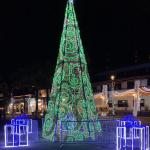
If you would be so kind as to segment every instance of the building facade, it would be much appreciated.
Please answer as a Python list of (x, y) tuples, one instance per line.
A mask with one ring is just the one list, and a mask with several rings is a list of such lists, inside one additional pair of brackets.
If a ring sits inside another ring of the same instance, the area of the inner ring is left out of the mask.
[(41, 90), (37, 90), (37, 94), (35, 93), (30, 93), (15, 95), (11, 95), (11, 97), (6, 99), (3, 97), (0, 103), (0, 112), (1, 118), (5, 118), (4, 117), (5, 114), (5, 117), (10, 118), (19, 115), (23, 114), (27, 114), (31, 116), (32, 117), (43, 117), (47, 108), (48, 98), (49, 98), (50, 90), (43, 89)]
[[(131, 66), (129, 67), (121, 68), (97, 74), (96, 73), (95, 80), (93, 86), (95, 101), (97, 109), (101, 115), (103, 110), (104, 110), (108, 113), (109, 113), (114, 109), (118, 114), (133, 113), (135, 109), (138, 109), (137, 112), (143, 114), (141, 113), (146, 113), (150, 112), (150, 63), (146, 63), (148, 64), (143, 64)], [(111, 76), (114, 75), (113, 79)]]

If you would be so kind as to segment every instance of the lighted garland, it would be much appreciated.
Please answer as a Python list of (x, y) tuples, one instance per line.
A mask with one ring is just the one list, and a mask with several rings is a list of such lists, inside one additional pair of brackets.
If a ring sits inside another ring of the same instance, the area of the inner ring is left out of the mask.
[[(133, 89), (122, 92), (119, 92), (115, 91), (112, 93), (114, 98), (115, 96), (116, 98), (119, 97), (124, 97), (129, 96), (133, 97), (135, 95), (136, 97), (137, 93), (140, 95), (145, 95), (149, 96), (150, 94), (150, 89), (145, 87), (138, 87), (140, 88), (135, 89), (137, 90)], [(95, 94), (94, 97), (96, 99), (104, 99), (104, 94), (102, 91), (101, 93)]]

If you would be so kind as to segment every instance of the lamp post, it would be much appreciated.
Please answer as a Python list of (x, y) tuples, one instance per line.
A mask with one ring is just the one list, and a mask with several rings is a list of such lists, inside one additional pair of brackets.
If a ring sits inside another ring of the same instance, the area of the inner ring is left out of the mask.
[(113, 75), (111, 75), (110, 78), (112, 82), (110, 83), (112, 83), (111, 87), (112, 97), (111, 95), (112, 101), (112, 113), (114, 117), (115, 114), (115, 108), (113, 96), (114, 89), (115, 83), (115, 76)]

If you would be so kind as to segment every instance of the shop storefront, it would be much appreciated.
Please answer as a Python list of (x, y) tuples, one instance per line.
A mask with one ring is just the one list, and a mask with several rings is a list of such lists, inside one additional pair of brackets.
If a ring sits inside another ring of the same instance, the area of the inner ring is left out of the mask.
[(46, 90), (39, 90), (38, 93), (38, 107), (36, 107), (36, 100), (35, 95), (30, 94), (26, 95), (15, 96), (11, 97), (10, 103), (8, 104), (6, 114), (9, 115), (15, 116), (16, 115), (25, 114), (23, 113), (28, 114), (32, 116), (35, 116), (36, 114), (36, 109), (38, 109), (38, 117), (42, 117), (44, 114), (46, 110), (47, 106), (47, 97)]

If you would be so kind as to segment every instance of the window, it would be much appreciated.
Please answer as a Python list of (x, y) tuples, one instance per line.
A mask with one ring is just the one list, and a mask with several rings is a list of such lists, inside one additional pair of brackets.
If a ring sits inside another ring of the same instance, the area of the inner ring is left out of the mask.
[(97, 113), (99, 110), (99, 108), (96, 108)]
[(133, 89), (134, 87), (134, 82), (133, 81), (129, 81), (127, 84), (127, 88), (129, 89)]
[(112, 107), (112, 101), (108, 101), (108, 106), (111, 107)]
[(97, 90), (98, 92), (102, 91), (102, 86), (100, 85), (97, 86)]
[(111, 91), (112, 89), (112, 85), (110, 84), (108, 84), (108, 91)]
[(144, 106), (144, 99), (141, 99), (140, 104), (141, 107)]
[(147, 85), (150, 86), (150, 78), (148, 78), (148, 80)]
[(128, 101), (126, 100), (118, 100), (118, 107), (128, 107)]
[(144, 79), (140, 80), (141, 84), (140, 82), (141, 86), (143, 86), (147, 87), (148, 80), (147, 79)]
[(121, 88), (123, 89), (127, 89), (127, 82), (125, 81), (124, 80), (121, 84)]
[(97, 92), (97, 90), (96, 86), (91, 87), (93, 88), (93, 92)]
[(121, 83), (117, 83), (115, 86), (115, 90), (121, 90)]

